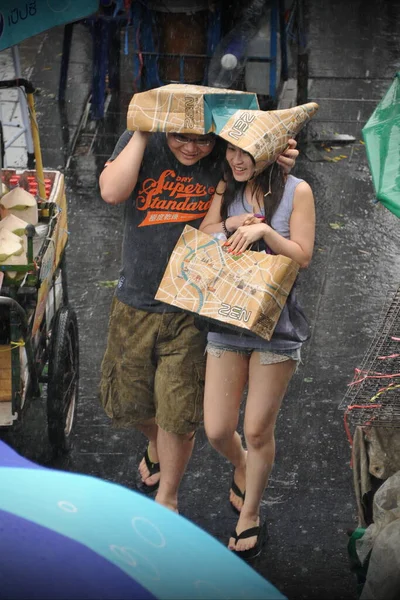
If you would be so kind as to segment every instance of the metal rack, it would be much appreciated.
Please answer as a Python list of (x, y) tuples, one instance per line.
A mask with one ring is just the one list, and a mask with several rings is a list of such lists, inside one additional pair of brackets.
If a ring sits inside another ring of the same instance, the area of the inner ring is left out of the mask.
[[(4, 138), (4, 149), (5, 153), (3, 166), (7, 167), (14, 166), (14, 161), (9, 159), (9, 154), (13, 149), (15, 155), (15, 146), (21, 136), (24, 136), (27, 155), (27, 161), (23, 164), (18, 164), (19, 167), (27, 166), (30, 169), (34, 168), (35, 161), (34, 156), (34, 147), (31, 129), (28, 104), (24, 90), (20, 87), (17, 88), (12, 90), (6, 89), (0, 100), (0, 122)], [(12, 67), (9, 74), (6, 78), (13, 77), (20, 79), (22, 76), (20, 64), (19, 47), (15, 45), (10, 48)], [(8, 53), (8, 49), (3, 51)]]
[(400, 285), (391, 299), (387, 301), (381, 319), (381, 324), (364, 358), (339, 406), (339, 410), (345, 410), (345, 415), (354, 426), (359, 425), (400, 428), (400, 289)]

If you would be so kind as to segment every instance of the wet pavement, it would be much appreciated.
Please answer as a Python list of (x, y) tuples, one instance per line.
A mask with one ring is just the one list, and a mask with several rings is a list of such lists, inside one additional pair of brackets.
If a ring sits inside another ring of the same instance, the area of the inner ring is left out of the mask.
[[(337, 133), (354, 135), (356, 142), (336, 148), (330, 145), (314, 154), (303, 149), (294, 173), (311, 183), (317, 204), (317, 238), (312, 266), (302, 275), (300, 294), (312, 324), (312, 338), (304, 348), (303, 363), (292, 381), (276, 426), (277, 456), (263, 508), (269, 524), (269, 545), (256, 569), (291, 599), (349, 600), (356, 597), (355, 580), (348, 567), (346, 530), (356, 525), (356, 512), (349, 461), (350, 453), (343, 426), (343, 413), (337, 409), (355, 369), (360, 363), (374, 335), (385, 300), (399, 281), (400, 265), (398, 258), (400, 239), (399, 220), (379, 205), (373, 205), (374, 194), (361, 136), (362, 127), (400, 67), (399, 32), (400, 6), (395, 2), (338, 1), (330, 5), (312, 0), (308, 2), (310, 69), (310, 97), (322, 107), (309, 132), (314, 141)], [(31, 405), (22, 426), (6, 439), (25, 456), (55, 467), (98, 476), (135, 489), (136, 468), (145, 447), (145, 440), (139, 433), (112, 429), (98, 402), (99, 369), (106, 342), (108, 313), (119, 268), (122, 207), (110, 207), (100, 200), (97, 179), (102, 167), (124, 127), (126, 110), (131, 94), (125, 83), (121, 95), (112, 97), (105, 120), (85, 128), (73, 151), (74, 137), (88, 96), (91, 67), (91, 47), (89, 33), (80, 25), (75, 28), (66, 104), (61, 111), (56, 101), (62, 32), (59, 28), (24, 43), (20, 47), (22, 68), (31, 68), (31, 79), (42, 90), (37, 102), (44, 163), (48, 168), (63, 168), (70, 161), (66, 174), (70, 238), (67, 258), (70, 300), (77, 313), (80, 331), (81, 371), (80, 400), (74, 437), (74, 446), (68, 458), (52, 460), (46, 440), (44, 407), (40, 401)], [(197, 437), (194, 454), (181, 487), (180, 512), (225, 543), (236, 522), (227, 500), (231, 474), (228, 464), (211, 449), (201, 429)], [(128, 57), (121, 58), (129, 80), (133, 68)]]

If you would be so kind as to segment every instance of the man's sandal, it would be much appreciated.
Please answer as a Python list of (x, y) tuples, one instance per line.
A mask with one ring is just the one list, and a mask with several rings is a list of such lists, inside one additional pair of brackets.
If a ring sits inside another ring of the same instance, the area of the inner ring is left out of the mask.
[(250, 528), (246, 530), (239, 534), (235, 531), (231, 535), (235, 540), (235, 544), (240, 540), (255, 536), (257, 536), (257, 541), (254, 547), (247, 550), (242, 551), (236, 550), (230, 550), (238, 556), (243, 559), (247, 561), (254, 559), (260, 555), (264, 547), (267, 540), (267, 530), (266, 521), (264, 521), (262, 525)]
[[(144, 459), (149, 472), (149, 477), (155, 474), (160, 472), (160, 462), (152, 462), (149, 457), (148, 448), (147, 448), (143, 456)], [(138, 485), (138, 490), (145, 494), (149, 494), (158, 490), (159, 485), (159, 481), (152, 485), (148, 485), (142, 480)]]
[[(239, 498), (244, 502), (245, 498), (245, 490), (243, 493), (240, 489), (235, 482), (233, 476), (232, 480), (231, 487), (232, 492)], [(233, 511), (238, 515), (240, 514), (240, 510), (237, 509), (231, 501), (230, 502)]]

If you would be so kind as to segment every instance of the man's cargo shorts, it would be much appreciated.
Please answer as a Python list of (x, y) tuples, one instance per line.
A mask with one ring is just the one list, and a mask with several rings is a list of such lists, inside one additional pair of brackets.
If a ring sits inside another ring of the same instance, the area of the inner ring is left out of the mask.
[(169, 313), (152, 313), (136, 309), (125, 304), (114, 297), (110, 315), (107, 348), (102, 362), (100, 392), (101, 401), (107, 415), (113, 419), (115, 425), (123, 427), (134, 426), (154, 417), (158, 425), (168, 433), (185, 434), (195, 431), (202, 419), (205, 367), (205, 351), (206, 335), (195, 327), (193, 315), (181, 312)]

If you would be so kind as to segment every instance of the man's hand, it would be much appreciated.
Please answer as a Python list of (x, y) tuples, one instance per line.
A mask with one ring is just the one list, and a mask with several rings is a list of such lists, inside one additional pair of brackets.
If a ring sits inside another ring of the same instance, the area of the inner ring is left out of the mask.
[[(100, 175), (99, 181), (101, 196), (106, 203), (115, 205), (126, 201), (136, 186), (141, 165), (148, 140), (152, 134), (148, 132), (135, 131), (116, 158), (107, 165)], [(129, 134), (126, 130), (120, 139), (126, 138)]]
[(297, 158), (300, 152), (296, 149), (297, 141), (293, 139), (288, 139), (288, 148), (278, 157), (276, 162), (281, 166), (286, 174), (290, 173), (294, 166)]

